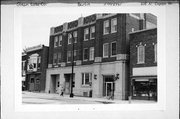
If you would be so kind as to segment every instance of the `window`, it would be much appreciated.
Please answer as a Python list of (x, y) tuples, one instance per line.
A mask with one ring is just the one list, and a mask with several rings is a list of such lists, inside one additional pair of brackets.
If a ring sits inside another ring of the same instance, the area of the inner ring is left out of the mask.
[(54, 43), (54, 47), (57, 47), (58, 40), (58, 36), (55, 36)]
[(61, 61), (61, 57), (62, 57), (60, 52), (59, 54), (58, 52), (58, 63), (62, 62)]
[(67, 54), (67, 62), (71, 62), (71, 51), (68, 51)]
[(82, 85), (89, 85), (90, 86), (92, 82), (92, 73), (82, 73)]
[(72, 37), (71, 33), (68, 33), (68, 44), (72, 44)]
[(115, 18), (111, 20), (111, 33), (113, 33), (117, 32), (117, 18)]
[(88, 48), (85, 48), (83, 54), (83, 60), (88, 60)]
[(154, 47), (154, 62), (157, 62), (157, 44), (155, 44)]
[(103, 57), (105, 58), (109, 56), (109, 45), (110, 44), (106, 43), (104, 44), (103, 45)]
[(104, 34), (109, 34), (110, 29), (109, 24), (109, 20), (105, 20), (107, 21), (104, 21)]
[(74, 43), (77, 43), (77, 31), (74, 31), (73, 33), (74, 39)]
[(89, 55), (90, 53), (89, 60), (94, 60), (94, 47), (92, 47), (90, 48), (90, 52)]
[(112, 42), (111, 45), (111, 56), (115, 56), (116, 54), (116, 42)]
[(77, 56), (78, 50), (74, 50), (74, 61), (78, 60), (77, 59)]
[(89, 28), (85, 28), (84, 31), (84, 41), (87, 41), (89, 38)]
[(138, 62), (136, 63), (141, 64), (139, 63), (144, 63), (145, 57), (145, 46), (141, 45), (138, 47), (138, 53), (137, 51), (138, 54), (138, 58), (137, 56), (138, 60), (137, 58)]
[(90, 29), (90, 39), (94, 39), (95, 37), (95, 26), (92, 26)]
[(62, 35), (60, 35), (59, 38), (59, 46), (62, 46)]
[(56, 65), (57, 61), (57, 54), (55, 52), (53, 55), (53, 65)]
[(39, 69), (40, 67), (41, 61), (41, 57), (39, 55), (38, 60), (38, 65), (37, 63)]

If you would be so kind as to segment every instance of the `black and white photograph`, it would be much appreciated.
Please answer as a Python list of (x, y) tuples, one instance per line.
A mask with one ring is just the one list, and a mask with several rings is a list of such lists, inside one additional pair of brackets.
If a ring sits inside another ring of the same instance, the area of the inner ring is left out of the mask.
[(21, 7), (20, 2), (17, 6), (9, 5), (9, 8), (3, 6), (2, 32), (1, 43), (2, 48), (1, 65), (2, 69), (1, 78), (2, 117), (9, 119), (13, 118), (24, 119), (44, 118), (45, 119), (60, 119), (92, 118), (97, 119), (102, 118), (107, 119), (111, 118), (116, 119), (177, 119), (179, 111), (179, 89), (178, 68), (176, 67), (179, 61), (177, 56), (179, 53), (178, 39), (177, 12), (173, 5), (151, 6), (128, 6), (127, 4), (119, 6), (107, 6), (95, 5), (78, 7), (74, 4), (46, 4), (39, 6), (33, 6), (30, 4)]

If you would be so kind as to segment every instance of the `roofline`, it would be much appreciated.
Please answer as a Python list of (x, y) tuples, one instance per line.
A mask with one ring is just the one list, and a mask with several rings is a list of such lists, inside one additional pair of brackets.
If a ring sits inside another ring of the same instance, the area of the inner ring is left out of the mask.
[(157, 27), (153, 28), (138, 30), (133, 32), (128, 33), (129, 35), (137, 33), (143, 32), (155, 29), (157, 29)]

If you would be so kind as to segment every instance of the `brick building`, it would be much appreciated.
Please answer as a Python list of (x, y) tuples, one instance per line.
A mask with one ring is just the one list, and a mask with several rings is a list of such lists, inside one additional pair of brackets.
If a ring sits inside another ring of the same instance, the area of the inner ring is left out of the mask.
[[(147, 23), (148, 23), (145, 18), (145, 14), (94, 14), (89, 16), (80, 18), (76, 20), (56, 27), (52, 27), (51, 29), (49, 47), (49, 59), (47, 72), (46, 77), (46, 93), (60, 93), (62, 86), (65, 90), (65, 94), (70, 94), (70, 88), (72, 85), (74, 95), (85, 96), (99, 97), (103, 97), (110, 96), (113, 90), (114, 98), (119, 99), (127, 99), (129, 92), (128, 83), (129, 85), (129, 59), (128, 61), (129, 53), (129, 32), (139, 30), (145, 28)], [(74, 72), (73, 77), (74, 80), (71, 84), (72, 70), (72, 49), (73, 45), (72, 41), (72, 37), (72, 33), (74, 37)]]
[(23, 58), (22, 63), (22, 64), (26, 78), (25, 79), (25, 89), (29, 91), (45, 91), (46, 72), (46, 69), (48, 65), (48, 56), (49, 48), (46, 46), (42, 45), (38, 45), (36, 46), (30, 47), (26, 49), (26, 57), (25, 61)]
[(142, 30), (130, 33), (130, 77), (131, 85), (130, 90), (131, 88), (131, 94), (133, 99), (140, 99), (153, 100), (157, 100), (157, 28), (154, 28), (150, 29)]

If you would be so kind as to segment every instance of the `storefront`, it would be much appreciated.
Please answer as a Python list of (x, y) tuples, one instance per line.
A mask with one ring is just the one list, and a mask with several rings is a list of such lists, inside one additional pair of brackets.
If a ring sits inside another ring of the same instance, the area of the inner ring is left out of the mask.
[(157, 100), (157, 77), (134, 77), (133, 79), (132, 77), (131, 83), (132, 97), (133, 99), (148, 100)]

